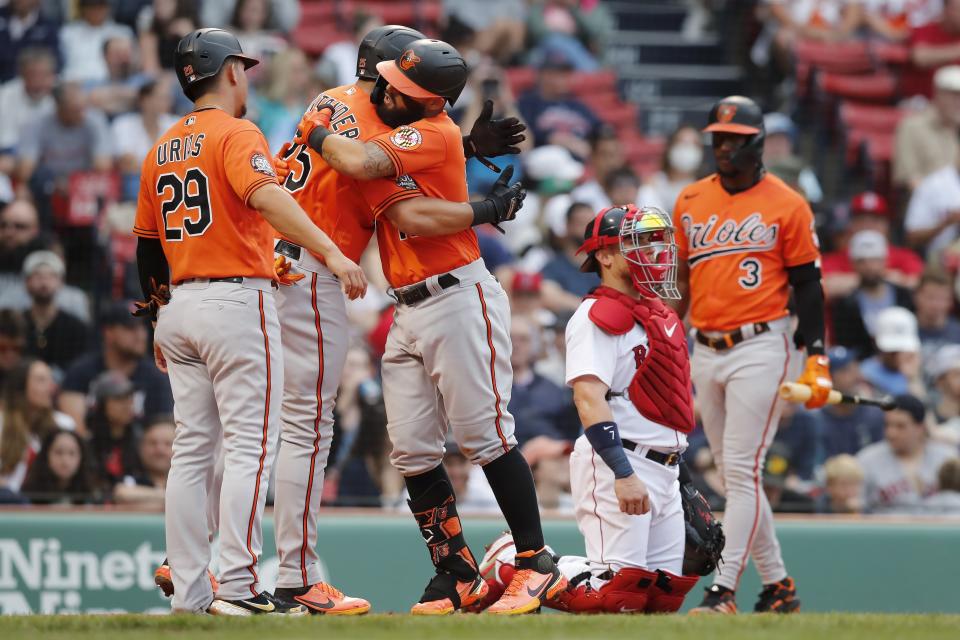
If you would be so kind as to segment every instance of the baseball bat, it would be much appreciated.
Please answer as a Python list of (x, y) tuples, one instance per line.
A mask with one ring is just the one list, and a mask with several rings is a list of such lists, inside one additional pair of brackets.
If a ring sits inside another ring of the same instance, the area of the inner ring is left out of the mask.
[[(828, 396), (827, 404), (860, 404), (880, 407), (887, 412), (895, 407), (894, 399), (886, 395), (879, 398), (868, 398), (856, 395), (844, 394), (836, 390), (831, 390)], [(810, 386), (791, 382), (781, 384), (779, 393), (782, 398), (791, 402), (804, 403), (813, 395)]]

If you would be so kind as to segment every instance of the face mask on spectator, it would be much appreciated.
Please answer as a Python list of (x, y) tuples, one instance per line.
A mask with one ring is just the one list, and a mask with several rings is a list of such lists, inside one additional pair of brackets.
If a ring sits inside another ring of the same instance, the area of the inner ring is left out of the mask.
[(678, 171), (685, 172), (692, 172), (699, 168), (702, 161), (703, 153), (701, 146), (686, 143), (679, 143), (670, 148), (668, 155), (668, 160), (671, 167)]

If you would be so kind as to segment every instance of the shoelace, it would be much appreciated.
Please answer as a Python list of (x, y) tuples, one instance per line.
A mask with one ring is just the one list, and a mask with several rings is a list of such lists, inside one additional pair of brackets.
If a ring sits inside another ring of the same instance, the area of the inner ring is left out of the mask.
[(515, 595), (519, 592), (529, 576), (533, 572), (530, 568), (516, 571), (510, 583), (504, 591), (504, 595)]
[(313, 586), (314, 588), (327, 595), (331, 597), (338, 598), (343, 598), (344, 594), (333, 586), (323, 582), (320, 582)]

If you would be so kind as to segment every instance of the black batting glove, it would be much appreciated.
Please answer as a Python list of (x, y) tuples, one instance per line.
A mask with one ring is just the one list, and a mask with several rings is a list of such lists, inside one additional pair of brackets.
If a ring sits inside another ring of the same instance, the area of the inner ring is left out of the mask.
[(517, 146), (526, 139), (523, 133), (527, 127), (518, 118), (514, 117), (491, 119), (493, 111), (493, 100), (486, 100), (479, 116), (473, 125), (469, 135), (463, 140), (466, 158), (475, 157), (481, 159), (485, 157), (493, 157), (510, 154), (518, 154), (522, 151)]
[(474, 214), (473, 226), (484, 224), (491, 224), (503, 232), (497, 224), (515, 219), (517, 211), (521, 208), (526, 192), (519, 181), (511, 185), (508, 184), (513, 175), (513, 168), (511, 164), (503, 170), (484, 200), (470, 203)]

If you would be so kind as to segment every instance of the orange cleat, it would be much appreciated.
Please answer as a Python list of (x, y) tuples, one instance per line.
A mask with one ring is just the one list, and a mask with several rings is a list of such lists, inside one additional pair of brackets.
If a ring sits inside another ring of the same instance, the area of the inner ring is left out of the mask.
[(438, 616), (451, 614), (458, 609), (469, 607), (483, 599), (488, 591), (488, 584), (478, 575), (471, 581), (460, 581), (450, 574), (440, 573), (433, 578), (425, 593), (425, 597), (432, 592), (437, 593), (448, 592), (455, 588), (456, 597), (444, 597), (415, 604), (411, 609), (411, 615)]
[[(171, 597), (174, 593), (174, 588), (170, 566), (166, 561), (155, 570), (154, 579), (155, 584), (161, 589), (165, 597)], [(217, 581), (212, 572), (208, 568), (207, 572), (213, 591), (215, 595), (219, 586)]]
[(516, 572), (501, 598), (486, 610), (487, 613), (499, 615), (519, 615), (538, 611), (543, 604), (559, 596), (567, 586), (567, 580), (559, 570), (547, 549), (543, 548), (538, 551), (521, 552), (516, 555)]
[(725, 614), (729, 615), (737, 613), (737, 609), (734, 591), (718, 585), (713, 585), (705, 590), (705, 596), (700, 605), (691, 609), (687, 615), (721, 614)]
[(282, 602), (294, 605), (300, 604), (306, 607), (312, 615), (337, 615), (346, 616), (367, 614), (371, 608), (370, 603), (364, 599), (347, 596), (333, 586), (323, 582), (319, 582), (311, 586), (299, 588), (277, 588), (274, 592), (274, 597)]

